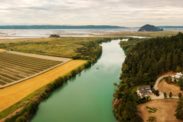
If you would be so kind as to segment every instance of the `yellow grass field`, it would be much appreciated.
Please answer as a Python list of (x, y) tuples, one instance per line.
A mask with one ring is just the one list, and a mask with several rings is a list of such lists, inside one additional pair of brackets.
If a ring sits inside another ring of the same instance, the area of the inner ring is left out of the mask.
[(1, 112), (6, 109), (15, 104), (33, 92), (44, 86), (49, 83), (53, 81), (60, 76), (62, 76), (66, 74), (77, 67), (85, 63), (87, 61), (79, 60), (71, 60), (71, 61), (56, 68), (38, 76), (20, 83), (14, 85), (3, 89), (0, 89), (0, 112)]
[[(176, 119), (176, 117), (174, 116), (176, 108), (177, 108), (177, 105), (178, 99), (162, 99), (158, 100), (153, 100), (137, 106), (138, 110), (138, 111), (142, 112), (137, 114), (142, 118), (144, 122), (146, 122), (150, 116), (154, 116), (158, 119), (157, 120), (156, 122), (183, 122), (183, 121)], [(147, 106), (151, 108), (155, 108), (158, 110), (154, 113), (149, 113), (147, 108), (145, 107)]]
[(6, 51), (4, 49), (0, 49), (0, 52)]

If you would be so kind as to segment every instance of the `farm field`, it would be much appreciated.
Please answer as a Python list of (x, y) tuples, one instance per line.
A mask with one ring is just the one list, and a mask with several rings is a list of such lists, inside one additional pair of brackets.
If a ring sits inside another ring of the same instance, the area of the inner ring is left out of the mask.
[(9, 53), (5, 52), (1, 52), (0, 55), (0, 88), (5, 87), (11, 85), (12, 85), (17, 82), (21, 82), (22, 81), (27, 79), (25, 78), (29, 78), (35, 75), (43, 72), (46, 70), (62, 63), (62, 61), (51, 60), (38, 58), (26, 56)]
[(20, 83), (7, 87), (3, 89), (0, 89), (0, 112), (1, 112), (6, 109), (15, 104), (30, 94), (42, 87), (53, 81), (60, 76), (62, 76), (66, 74), (74, 69), (79, 66), (85, 63), (87, 61), (81, 60), (71, 60), (71, 61), (56, 68), (38, 76)]
[[(142, 118), (144, 122), (146, 122), (150, 116), (155, 116), (157, 120), (157, 122), (183, 122), (183, 121), (178, 120), (174, 115), (175, 114), (175, 110), (177, 107), (177, 105), (178, 99), (163, 99), (159, 100), (153, 100), (143, 104), (141, 104), (137, 106), (138, 110), (138, 111), (142, 112), (137, 114)], [(146, 108), (147, 106), (151, 108), (155, 108), (158, 110), (154, 113), (149, 113), (148, 110), (150, 110)]]

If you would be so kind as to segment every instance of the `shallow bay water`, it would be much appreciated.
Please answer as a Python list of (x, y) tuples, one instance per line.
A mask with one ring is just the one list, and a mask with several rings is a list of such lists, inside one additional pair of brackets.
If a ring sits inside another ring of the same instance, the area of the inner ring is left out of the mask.
[(31, 122), (117, 122), (113, 112), (112, 106), (112, 102), (114, 90), (113, 82), (119, 83), (119, 78), (121, 71), (122, 63), (125, 59), (125, 55), (123, 51), (120, 47), (119, 42), (121, 40), (114, 40), (107, 43), (102, 43), (101, 45), (103, 49), (102, 55), (96, 63), (90, 67), (84, 70), (79, 74), (75, 77), (71, 79), (61, 87), (56, 90), (50, 95), (48, 99), (44, 100), (40, 105), (38, 110), (34, 117), (32, 118)]

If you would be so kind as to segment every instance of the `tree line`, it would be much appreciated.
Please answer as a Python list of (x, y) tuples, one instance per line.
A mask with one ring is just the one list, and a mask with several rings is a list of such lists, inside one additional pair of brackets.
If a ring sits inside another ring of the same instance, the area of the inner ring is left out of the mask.
[[(137, 118), (139, 122), (140, 122), (140, 118), (137, 115), (137, 106), (140, 102), (141, 103), (139, 98), (138, 98), (136, 93), (135, 93), (137, 86), (144, 85), (154, 85), (156, 79), (157, 79), (158, 75), (171, 71), (182, 71), (183, 69), (183, 34), (179, 32), (176, 36), (157, 38), (150, 38), (138, 43), (134, 46), (132, 46), (130, 52), (128, 52), (125, 60), (123, 64), (122, 65), (122, 72), (120, 76), (121, 80), (117, 90), (116, 90), (114, 94), (115, 100), (118, 100), (117, 104), (114, 104), (113, 106), (116, 117), (122, 122), (135, 122), (132, 118)], [(133, 99), (131, 98), (133, 95)]]

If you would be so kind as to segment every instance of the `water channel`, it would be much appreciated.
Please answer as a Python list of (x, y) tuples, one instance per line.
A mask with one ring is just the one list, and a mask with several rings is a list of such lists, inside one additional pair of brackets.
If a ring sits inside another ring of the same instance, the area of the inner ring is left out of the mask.
[[(122, 63), (125, 59), (125, 55), (124, 52), (120, 46), (119, 43), (120, 40), (114, 40), (107, 43), (102, 43), (103, 52), (99, 60), (93, 65), (91, 67), (84, 70), (74, 78), (71, 79), (61, 87), (56, 90), (51, 94), (49, 98), (45, 100), (41, 103), (37, 112), (33, 118), (32, 118), (31, 122), (116, 122), (116, 119), (114, 115), (112, 107), (112, 103), (114, 88), (113, 83), (116, 82), (118, 83), (120, 74), (121, 73)], [(98, 67), (100, 69), (95, 69)]]

